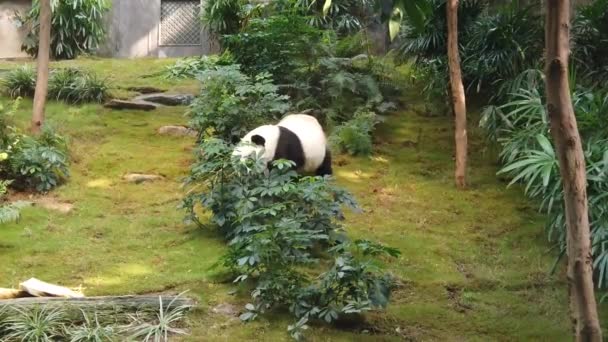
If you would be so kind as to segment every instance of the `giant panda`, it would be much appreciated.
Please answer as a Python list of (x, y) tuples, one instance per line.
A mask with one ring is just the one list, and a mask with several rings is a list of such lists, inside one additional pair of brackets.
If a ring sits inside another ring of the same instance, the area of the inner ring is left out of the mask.
[(273, 161), (280, 159), (286, 159), (294, 162), (299, 173), (304, 174), (313, 174), (319, 176), (332, 175), (331, 156), (324, 131), (315, 117), (304, 114), (293, 114), (285, 116), (277, 125), (265, 125), (257, 127), (248, 133), (241, 139), (241, 143), (234, 149), (233, 155), (245, 158), (254, 153), (261, 155), (268, 165)]

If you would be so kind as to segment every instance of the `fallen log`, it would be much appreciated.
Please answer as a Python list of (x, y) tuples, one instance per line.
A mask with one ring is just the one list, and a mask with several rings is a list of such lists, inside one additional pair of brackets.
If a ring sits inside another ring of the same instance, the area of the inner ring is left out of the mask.
[(16, 289), (12, 289), (0, 288), (0, 300), (5, 299), (11, 299), (23, 297), (27, 297), (31, 296), (30, 294), (24, 291)]
[(49, 297), (32, 297), (0, 300), (0, 307), (8, 306), (9, 307), (18, 306), (22, 307), (45, 306), (64, 306), (73, 307), (85, 310), (88, 309), (114, 309), (119, 308), (123, 311), (131, 310), (135, 311), (148, 310), (158, 310), (160, 306), (160, 301), (162, 301), (162, 306), (165, 310), (171, 303), (171, 309), (180, 306), (194, 307), (196, 303), (195, 299), (181, 296), (164, 296), (150, 295), (129, 295), (127, 296), (106, 296), (73, 298)]
[(35, 278), (32, 278), (20, 284), (20, 289), (36, 297), (56, 297), (79, 298), (84, 297), (84, 294), (79, 291), (74, 291), (68, 288), (61, 286), (52, 284), (39, 280)]

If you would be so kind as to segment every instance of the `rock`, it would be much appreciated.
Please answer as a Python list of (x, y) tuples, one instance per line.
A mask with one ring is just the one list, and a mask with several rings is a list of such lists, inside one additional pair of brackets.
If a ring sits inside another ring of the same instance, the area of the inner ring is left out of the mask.
[(145, 94), (162, 93), (166, 91), (158, 88), (147, 86), (140, 86), (138, 87), (128, 87), (127, 90), (137, 92), (143, 94)]
[(138, 96), (133, 99), (136, 101), (141, 101), (154, 103), (169, 106), (190, 105), (194, 99), (194, 96), (189, 94), (171, 94), (153, 93), (155, 94), (150, 94)]
[(367, 61), (369, 59), (368, 55), (364, 54), (360, 54), (358, 55), (353, 57), (350, 59), (354, 62)]
[(74, 208), (74, 204), (67, 202), (63, 202), (56, 198), (48, 196), (34, 196), (32, 195), (28, 196), (17, 195), (13, 196), (14, 201), (10, 204), (20, 207), (33, 206), (37, 206), (49, 210), (59, 212), (63, 214), (67, 214), (71, 212)]
[(240, 310), (234, 305), (227, 303), (222, 303), (212, 308), (211, 311), (216, 314), (227, 316), (238, 316), (240, 312)]
[(44, 197), (34, 200), (34, 204), (48, 210), (56, 211), (64, 214), (68, 214), (73, 210), (74, 206), (73, 204), (65, 202), (61, 202), (53, 198)]
[(164, 179), (164, 177), (160, 175), (145, 174), (139, 173), (131, 173), (124, 176), (122, 178), (128, 182), (139, 184), (139, 183), (155, 181)]
[(196, 137), (198, 133), (194, 130), (190, 128), (183, 126), (175, 126), (169, 125), (171, 126), (164, 126), (158, 129), (158, 133), (162, 135), (183, 136)]
[(120, 109), (127, 109), (140, 110), (149, 111), (158, 108), (158, 105), (142, 101), (130, 101), (114, 99), (106, 103), (103, 107), (109, 108), (122, 110)]

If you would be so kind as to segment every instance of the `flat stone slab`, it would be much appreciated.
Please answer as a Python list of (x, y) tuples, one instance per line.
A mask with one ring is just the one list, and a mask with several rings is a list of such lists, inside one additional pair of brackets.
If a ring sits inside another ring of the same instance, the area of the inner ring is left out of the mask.
[(134, 98), (134, 101), (141, 101), (154, 103), (169, 106), (190, 105), (194, 99), (194, 96), (189, 94), (172, 94), (156, 93), (151, 94), (147, 94), (138, 96)]
[(122, 110), (125, 109), (150, 111), (155, 110), (159, 106), (156, 104), (143, 101), (129, 101), (116, 99), (112, 99), (103, 106), (107, 108)]
[(238, 316), (240, 311), (240, 309), (234, 305), (227, 303), (222, 303), (212, 308), (211, 311), (216, 314), (227, 316)]
[(47, 210), (58, 212), (64, 214), (68, 214), (73, 211), (74, 207), (75, 207), (73, 203), (65, 202), (51, 196), (29, 195), (18, 194), (13, 196), (12, 197), (12, 203), (17, 205), (21, 207), (30, 206), (35, 206), (43, 208)]
[(65, 214), (69, 213), (73, 210), (74, 206), (72, 203), (62, 202), (56, 200), (52, 198), (41, 198), (35, 201), (34, 200), (34, 205), (39, 206), (48, 210), (55, 211)]
[(147, 174), (137, 173), (130, 173), (123, 176), (123, 179), (127, 181), (128, 182), (139, 184), (140, 183), (146, 182), (150, 182), (164, 179), (164, 177), (160, 175)]
[(137, 86), (135, 87), (130, 87), (126, 88), (127, 90), (137, 92), (143, 94), (163, 93), (165, 92), (165, 90), (153, 87), (147, 86)]
[(197, 131), (185, 126), (170, 125), (168, 126), (164, 126), (159, 128), (157, 132), (162, 135), (181, 136), (197, 137)]

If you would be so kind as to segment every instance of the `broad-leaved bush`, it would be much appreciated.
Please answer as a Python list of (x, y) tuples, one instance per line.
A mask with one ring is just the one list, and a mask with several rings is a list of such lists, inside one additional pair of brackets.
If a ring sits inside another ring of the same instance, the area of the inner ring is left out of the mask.
[(287, 96), (278, 94), (278, 87), (272, 83), (270, 74), (264, 73), (254, 76), (248, 76), (241, 72), (238, 64), (228, 66), (218, 66), (217, 68), (203, 71), (198, 77), (201, 83), (201, 93), (193, 102), (189, 111), (190, 121), (190, 126), (198, 131), (201, 139), (206, 136), (214, 136), (229, 141), (236, 142), (251, 129), (262, 124), (273, 122), (288, 110), (290, 106)]
[(286, 309), (293, 315), (295, 323), (288, 328), (292, 336), (300, 338), (309, 321), (323, 321), (331, 323), (340, 317), (357, 314), (386, 306), (392, 287), (391, 277), (382, 272), (376, 259), (379, 255), (397, 256), (399, 251), (370, 241), (349, 241), (342, 224), (344, 207), (358, 208), (351, 195), (336, 186), (330, 177), (299, 176), (294, 170), (292, 161), (276, 160), (269, 169), (259, 156), (242, 160), (231, 155), (232, 146), (220, 139), (207, 139), (199, 147), (197, 160), (186, 183), (190, 191), (183, 204), (191, 221), (199, 222), (200, 207), (211, 212), (211, 219), (228, 242), (228, 250), (219, 263), (234, 275), (234, 282), (252, 285), (251, 299), (240, 319), (251, 320), (264, 313), (276, 309)]

